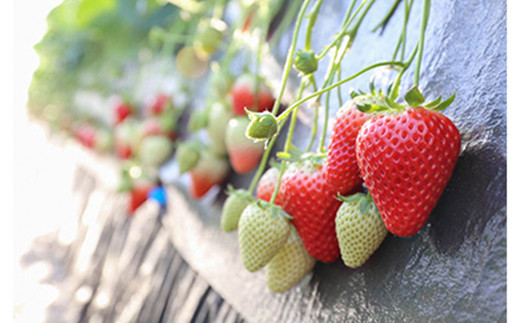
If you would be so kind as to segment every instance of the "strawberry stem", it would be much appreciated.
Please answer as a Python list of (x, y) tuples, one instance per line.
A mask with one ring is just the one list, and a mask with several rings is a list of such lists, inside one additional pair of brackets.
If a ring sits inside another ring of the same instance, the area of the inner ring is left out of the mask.
[(286, 61), (284, 67), (281, 86), (280, 85), (280, 90), (275, 102), (273, 109), (273, 114), (276, 115), (280, 106), (282, 97), (286, 86), (293, 59), (294, 58), (296, 43), (303, 18), (306, 10), (311, 0), (305, 0), (298, 15), (296, 22), (295, 29), (294, 29), (292, 42), (288, 52)]
[(305, 97), (295, 102), (288, 107), (281, 115), (276, 118), (279, 123), (286, 119), (290, 113), (300, 105), (308, 101), (309, 100), (318, 96), (339, 86), (348, 82), (373, 69), (384, 66), (396, 66), (403, 67), (404, 63), (397, 61), (390, 61), (384, 62), (377, 63), (363, 69), (357, 73), (351, 76), (333, 84), (323, 89)]
[(414, 77), (414, 86), (418, 86), (422, 59), (425, 40), (425, 33), (429, 17), (430, 10), (431, 4), (431, 0), (424, 0), (423, 9), (422, 15), (421, 30), (418, 43), (419, 47), (418, 59), (416, 65)]
[(308, 15), (309, 21), (306, 34), (305, 43), (305, 49), (310, 51), (311, 47), (311, 40), (312, 30), (314, 27), (317, 17), (317, 15), (321, 6), (323, 0), (317, 0), (312, 9), (311, 10), (310, 14)]
[[(290, 128), (289, 128), (284, 148), (284, 153), (288, 153), (291, 146), (292, 138), (294, 132), (297, 116), (298, 109), (295, 109), (292, 114), (291, 119)], [(277, 183), (270, 199), (270, 203), (274, 204), (277, 195), (281, 184), (281, 180), (286, 168), (287, 161), (284, 160), (281, 166)], [(306, 86), (304, 82), (301, 82), (298, 94), (296, 100), (300, 99)]]

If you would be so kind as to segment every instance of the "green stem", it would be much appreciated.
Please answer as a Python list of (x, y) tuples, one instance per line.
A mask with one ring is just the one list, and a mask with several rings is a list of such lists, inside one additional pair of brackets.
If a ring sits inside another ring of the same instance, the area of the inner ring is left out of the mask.
[(312, 30), (315, 24), (319, 10), (321, 6), (323, 0), (317, 0), (310, 12), (309, 16), (309, 20), (306, 34), (305, 43), (305, 49), (310, 51), (311, 47), (311, 40)]
[[(314, 109), (314, 119), (309, 142), (307, 147), (305, 151), (309, 152), (312, 147), (312, 143), (313, 144), (317, 134), (317, 130), (319, 118), (319, 113), (318, 115), (319, 110), (317, 106)], [(312, 77), (312, 74), (310, 79), (313, 86), (313, 91), (317, 91), (318, 89), (315, 81), (313, 75)]]
[(274, 105), (272, 113), (276, 115), (280, 106), (282, 97), (287, 83), (288, 77), (291, 67), (294, 56), (297, 39), (298, 35), (305, 12), (311, 0), (305, 0), (298, 15), (295, 28), (293, 33), (293, 37), (291, 45), (288, 52), (282, 76), (282, 82), (279, 93)]
[(317, 59), (320, 60), (334, 47), (335, 47), (344, 36), (347, 35), (347, 30), (354, 19), (360, 11), (364, 5), (366, 1), (366, 0), (356, 9), (356, 10), (353, 15), (351, 15), (354, 6), (357, 1), (352, 1), (342, 24), (342, 29), (336, 36), (336, 37), (332, 43), (330, 44), (317, 55)]
[(398, 95), (398, 92), (402, 76), (407, 70), (411, 64), (417, 53), (418, 47), (418, 45), (416, 45), (408, 61), (405, 62), (396, 79), (393, 85), (392, 86), (389, 96), (392, 100), (396, 99)]
[(377, 63), (363, 69), (357, 73), (349, 77), (331, 85), (325, 88), (295, 102), (288, 107), (282, 114), (277, 117), (277, 121), (280, 123), (285, 119), (286, 119), (289, 114), (300, 105), (322, 94), (350, 81), (372, 69), (377, 68), (383, 66), (397, 66), (402, 67), (405, 65), (399, 61), (389, 61), (385, 62)]
[(375, 32), (378, 28), (383, 27), (384, 30), (384, 27), (388, 22), (395, 12), (399, 4), (402, 0), (395, 0), (392, 6), (386, 15), (381, 22), (376, 25), (372, 30), (372, 32)]
[[(284, 147), (284, 153), (288, 153), (290, 148), (295, 127), (297, 118), (298, 109), (296, 109), (292, 112), (290, 126), (288, 132)], [(273, 192), (271, 196), (270, 203), (273, 205), (279, 190), (281, 183), (281, 179), (285, 170), (287, 161), (283, 160), (281, 165), (280, 172), (277, 183)], [(297, 95), (296, 100), (300, 99), (306, 86), (304, 82), (301, 82), (299, 90)]]
[(425, 40), (425, 33), (429, 17), (430, 8), (431, 4), (431, 0), (424, 0), (422, 16), (421, 28), (421, 32), (419, 38), (419, 46), (418, 57), (414, 77), (414, 86), (418, 86), (422, 59)]
[(272, 36), (269, 41), (272, 44), (277, 44), (279, 41), (281, 37), (287, 28), (293, 21), (293, 19), (297, 12), (300, 5), (299, 1), (291, 1), (289, 5), (289, 9), (286, 12), (281, 23)]

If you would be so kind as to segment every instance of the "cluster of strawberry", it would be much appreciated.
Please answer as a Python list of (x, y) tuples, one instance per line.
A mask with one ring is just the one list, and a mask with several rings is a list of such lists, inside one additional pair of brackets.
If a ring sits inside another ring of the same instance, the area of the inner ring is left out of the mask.
[(189, 124), (193, 124), (192, 120), (196, 120), (196, 130), (205, 129), (208, 139), (205, 143), (200, 139), (195, 139), (181, 143), (178, 148), (176, 155), (180, 173), (188, 172), (191, 179), (190, 193), (195, 198), (201, 198), (214, 186), (222, 183), (231, 169), (238, 174), (247, 174), (256, 168), (264, 151), (263, 143), (253, 141), (245, 135), (249, 122), (245, 109), (258, 112), (271, 110), (275, 100), (270, 90), (260, 78), (258, 91), (255, 91), (255, 77), (250, 74), (244, 74), (237, 78), (233, 84), (224, 89), (219, 95), (225, 99), (214, 102), (200, 114), (193, 115)]
[[(415, 87), (405, 97), (409, 104), (403, 107), (382, 95), (360, 95), (345, 103), (337, 112), (326, 156), (306, 153), (290, 163), (286, 171), (273, 166), (264, 173), (257, 186), (256, 199), (244, 190), (231, 190), (223, 209), (221, 224), (223, 230), (229, 232), (238, 228), (240, 251), (245, 268), (254, 273), (265, 266), (267, 286), (272, 292), (285, 292), (300, 281), (312, 268), (316, 260), (326, 263), (335, 262), (340, 256), (347, 267), (356, 268), (364, 264), (384, 240), (388, 232), (403, 237), (415, 234), (423, 227), (450, 179), (459, 155), (461, 136), (451, 120), (439, 112), (452, 102), (453, 97), (441, 103), (440, 98), (429, 104), (422, 104), (425, 100)], [(274, 200), (272, 195), (279, 186)]]
[(96, 126), (92, 123), (81, 122), (73, 127), (73, 134), (81, 144), (100, 153), (107, 153), (114, 152), (118, 159), (125, 161), (122, 168), (121, 184), (120, 191), (130, 191), (128, 211), (130, 215), (147, 199), (147, 195), (157, 184), (157, 177), (153, 175), (156, 169), (165, 162), (172, 155), (177, 134), (177, 121), (182, 113), (182, 109), (176, 108), (170, 96), (160, 93), (142, 109), (137, 108), (127, 100), (117, 98), (114, 103), (112, 128)]

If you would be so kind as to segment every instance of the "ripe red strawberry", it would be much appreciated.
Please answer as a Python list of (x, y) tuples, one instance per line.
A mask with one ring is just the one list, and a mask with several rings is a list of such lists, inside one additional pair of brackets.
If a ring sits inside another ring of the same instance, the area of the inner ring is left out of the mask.
[(173, 108), (173, 103), (172, 105), (171, 97), (165, 94), (158, 94), (154, 100), (146, 107), (146, 114), (156, 116), (162, 114), (164, 111), (169, 110)]
[(341, 202), (335, 198), (336, 193), (328, 184), (325, 178), (324, 170), (322, 165), (316, 164), (309, 160), (291, 164), (282, 177), (282, 183), (285, 191), (284, 196), (286, 203), (284, 210), (293, 217), (292, 222), (299, 234), (306, 249), (311, 256), (323, 262), (333, 262), (339, 257), (340, 252), (335, 230), (335, 216)]
[[(272, 167), (263, 174), (258, 183), (257, 188), (256, 195), (258, 199), (263, 200), (269, 202), (271, 198), (277, 184), (280, 173), (279, 169), (276, 167)], [(274, 202), (274, 204), (284, 207), (286, 202), (284, 196), (284, 190), (281, 184)]]
[(233, 170), (240, 174), (244, 174), (250, 172), (256, 167), (262, 156), (264, 144), (261, 142), (255, 142), (246, 136), (245, 132), (250, 120), (246, 117), (237, 117), (231, 119), (228, 123), (226, 131), (226, 145)]
[(357, 107), (356, 99), (353, 99), (341, 107), (337, 113), (332, 132), (331, 139), (328, 149), (327, 163), (325, 167), (326, 177), (327, 181), (335, 191), (343, 195), (347, 194), (354, 188), (362, 183), (361, 175), (357, 163), (355, 149), (356, 140), (358, 133), (362, 126), (370, 117), (369, 115), (359, 111)]
[(114, 108), (114, 116), (115, 120), (114, 123), (115, 125), (119, 124), (133, 114), (133, 110), (134, 110), (133, 106), (129, 103), (125, 101), (121, 100), (117, 100), (116, 104)]
[(214, 185), (218, 185), (225, 179), (229, 169), (228, 163), (226, 159), (217, 155), (213, 152), (207, 149), (205, 149), (200, 152), (200, 157), (195, 167), (190, 170), (189, 173), (192, 181), (190, 189), (191, 195), (195, 198), (200, 198), (206, 194)]
[(128, 208), (129, 215), (133, 215), (137, 208), (143, 204), (147, 200), (149, 191), (155, 187), (151, 182), (135, 182), (131, 190), (131, 194)]
[(356, 156), (364, 181), (376, 204), (389, 231), (397, 236), (410, 236), (419, 231), (437, 203), (453, 172), (460, 150), (460, 133), (452, 122), (445, 116), (438, 112), (421, 107), (413, 107), (397, 112), (388, 112), (377, 115), (363, 125), (356, 142)]
[(235, 114), (241, 116), (246, 114), (244, 109), (246, 108), (251, 111), (259, 112), (267, 110), (271, 111), (273, 107), (275, 100), (269, 88), (265, 84), (261, 82), (258, 91), (258, 107), (255, 103), (255, 76), (248, 74), (246, 74), (239, 77), (234, 84), (231, 91), (233, 99), (233, 107)]

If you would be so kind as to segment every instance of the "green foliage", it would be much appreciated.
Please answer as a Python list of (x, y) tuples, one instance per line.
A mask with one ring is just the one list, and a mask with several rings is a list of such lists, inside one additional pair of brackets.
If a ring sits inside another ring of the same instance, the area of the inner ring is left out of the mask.
[(48, 30), (45, 36), (35, 47), (40, 59), (40, 65), (34, 74), (29, 93), (29, 107), (36, 111), (48, 105), (70, 106), (74, 94), (78, 89), (95, 90), (105, 94), (116, 92), (119, 81), (131, 67), (137, 65), (139, 50), (150, 47), (148, 43), (148, 34), (153, 27), (166, 28), (176, 20), (178, 11), (171, 3), (163, 6), (154, 0), (67, 0), (51, 11), (47, 18)]

